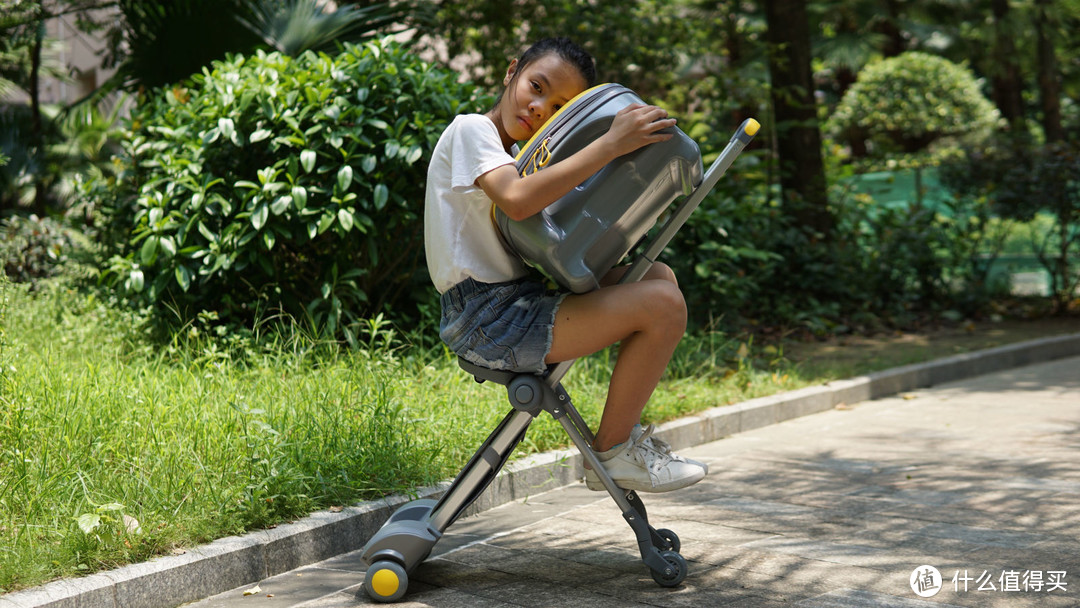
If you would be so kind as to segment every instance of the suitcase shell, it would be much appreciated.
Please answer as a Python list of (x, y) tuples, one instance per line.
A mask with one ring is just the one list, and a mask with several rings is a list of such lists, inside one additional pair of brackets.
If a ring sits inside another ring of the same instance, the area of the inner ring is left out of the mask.
[[(675, 134), (669, 140), (648, 145), (613, 161), (541, 212), (522, 221), (512, 220), (495, 207), (492, 218), (508, 246), (530, 264), (540, 269), (564, 288), (576, 293), (583, 293), (598, 288), (600, 279), (643, 239), (672, 201), (693, 191), (704, 179), (701, 155), (697, 144), (676, 127), (661, 131)], [(618, 111), (634, 103), (645, 103), (633, 91), (619, 84), (603, 84), (581, 93), (549, 119), (519, 152), (517, 162), (518, 173), (525, 175), (567, 158), (605, 133)]]

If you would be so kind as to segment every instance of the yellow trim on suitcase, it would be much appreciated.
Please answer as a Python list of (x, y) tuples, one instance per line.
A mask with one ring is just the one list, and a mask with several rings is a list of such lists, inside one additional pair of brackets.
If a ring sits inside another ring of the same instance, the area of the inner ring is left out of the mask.
[[(607, 86), (613, 83), (602, 83), (585, 90), (575, 96), (553, 114), (519, 150), (515, 160), (519, 163), (526, 152), (537, 138), (543, 135), (547, 126), (553, 122), (561, 113), (574, 105), (578, 100), (599, 88)], [(529, 174), (544, 167), (550, 161), (551, 153), (544, 142), (533, 151), (531, 160), (526, 166), (522, 174)], [(490, 210), (490, 219), (494, 230), (508, 250), (513, 251), (498, 225), (496, 210), (496, 206), (493, 201)]]
[(524, 147), (520, 148), (519, 152), (516, 158), (517, 162), (521, 160), (525, 152), (532, 144), (537, 137), (544, 133), (545, 128), (555, 120), (561, 113), (569, 108), (579, 99), (596, 89), (606, 86), (612, 83), (603, 83), (590, 88), (580, 93), (574, 97), (552, 115), (537, 131), (526, 143)]

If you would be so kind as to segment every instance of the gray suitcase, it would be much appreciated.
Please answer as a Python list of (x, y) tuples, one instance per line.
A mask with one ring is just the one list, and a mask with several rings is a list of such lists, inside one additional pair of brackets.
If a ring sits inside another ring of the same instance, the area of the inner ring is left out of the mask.
[[(663, 130), (674, 135), (671, 139), (646, 146), (612, 162), (543, 211), (522, 221), (514, 221), (496, 208), (495, 222), (507, 245), (529, 263), (540, 269), (564, 288), (578, 294), (596, 289), (602, 276), (617, 264), (652, 228), (661, 214), (677, 197), (691, 194), (703, 181), (703, 168), (698, 145), (677, 127)], [(518, 173), (525, 175), (566, 159), (605, 133), (618, 112), (629, 105), (645, 103), (632, 90), (617, 84), (605, 84), (593, 88), (576, 97), (547, 122), (520, 151), (517, 157)]]

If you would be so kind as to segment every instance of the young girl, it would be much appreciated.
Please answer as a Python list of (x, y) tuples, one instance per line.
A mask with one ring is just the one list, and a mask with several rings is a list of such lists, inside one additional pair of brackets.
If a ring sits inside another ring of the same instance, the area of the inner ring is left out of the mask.
[[(686, 307), (673, 272), (664, 264), (655, 264), (640, 282), (616, 284), (625, 268), (614, 269), (603, 280), (601, 289), (581, 295), (548, 293), (539, 277), (532, 276), (519, 258), (504, 247), (489, 214), (493, 203), (515, 221), (537, 213), (621, 155), (672, 136), (657, 132), (676, 124), (661, 107), (633, 105), (618, 113), (608, 132), (569, 158), (522, 177), (515, 167), (516, 142), (528, 140), (561, 106), (592, 85), (596, 75), (592, 56), (566, 38), (541, 40), (509, 64), (503, 83), (506, 88), (488, 113), (458, 116), (438, 140), (429, 168), (425, 207), (425, 244), (429, 272), (442, 301), (441, 337), (453, 351), (471, 362), (492, 369), (543, 372), (549, 364), (581, 357), (620, 342), (603, 414), (592, 447), (618, 486), (639, 491), (665, 492), (690, 485), (705, 477), (705, 465), (673, 455), (668, 446), (638, 424), (642, 412), (686, 328)], [(604, 489), (597, 476), (588, 469), (585, 480), (592, 490)]]

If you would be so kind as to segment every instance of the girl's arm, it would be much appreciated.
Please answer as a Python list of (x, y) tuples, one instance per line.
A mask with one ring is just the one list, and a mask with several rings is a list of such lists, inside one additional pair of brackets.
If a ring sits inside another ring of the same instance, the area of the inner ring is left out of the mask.
[(673, 126), (676, 120), (667, 117), (667, 112), (661, 108), (635, 104), (621, 110), (616, 116), (609, 131), (567, 159), (525, 176), (519, 176), (515, 165), (504, 165), (477, 178), (477, 184), (507, 216), (514, 220), (522, 220), (537, 213), (583, 182), (613, 160), (648, 144), (670, 139), (672, 135), (655, 132)]

